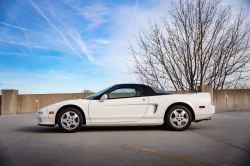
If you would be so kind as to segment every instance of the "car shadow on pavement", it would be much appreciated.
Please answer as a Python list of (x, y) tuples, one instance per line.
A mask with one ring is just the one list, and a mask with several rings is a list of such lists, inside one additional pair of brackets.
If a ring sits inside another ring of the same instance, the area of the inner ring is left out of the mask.
[(27, 126), (18, 128), (14, 131), (20, 132), (33, 133), (38, 133), (36, 132), (43, 133), (60, 133), (62, 132), (59, 128), (58, 126), (52, 127), (38, 126), (34, 126), (35, 125), (31, 126)]
[(152, 130), (150, 131), (159, 130), (167, 130), (171, 131), (170, 130), (166, 128), (167, 127), (160, 125), (162, 126), (84, 126), (78, 131), (83, 132), (88, 132), (105, 131), (148, 131)]
[[(162, 126), (82, 126), (82, 128), (78, 131), (76, 132), (91, 132), (110, 131), (157, 131), (155, 130), (164, 131), (172, 131), (166, 128), (168, 127)], [(35, 132), (44, 133), (63, 133), (63, 131), (56, 125), (55, 127), (37, 126), (32, 125), (34, 126), (29, 126), (17, 128), (15, 131), (20, 132), (24, 132), (37, 133)]]

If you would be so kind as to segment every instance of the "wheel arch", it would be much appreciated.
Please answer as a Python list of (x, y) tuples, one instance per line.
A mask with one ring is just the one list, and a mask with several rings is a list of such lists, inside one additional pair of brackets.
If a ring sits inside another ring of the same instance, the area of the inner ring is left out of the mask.
[(177, 103), (173, 103), (166, 109), (164, 117), (164, 122), (167, 115), (167, 113), (173, 106), (180, 105), (181, 105), (188, 108), (190, 110), (192, 117), (192, 121), (196, 120), (195, 119), (195, 116), (193, 108), (188, 104), (183, 102), (175, 102)]
[(63, 106), (57, 111), (55, 119), (55, 124), (57, 124), (58, 116), (59, 118), (59, 113), (64, 109), (68, 107), (72, 107), (78, 109), (82, 115), (83, 116), (83, 120), (84, 120), (83, 124), (86, 124), (86, 117), (83, 110), (78, 106), (76, 105), (68, 104), (70, 105), (65, 105)]

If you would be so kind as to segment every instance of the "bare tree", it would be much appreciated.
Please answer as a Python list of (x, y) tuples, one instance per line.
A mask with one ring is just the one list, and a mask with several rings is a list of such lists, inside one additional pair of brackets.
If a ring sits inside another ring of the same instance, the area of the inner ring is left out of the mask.
[(80, 93), (96, 93), (92, 91), (87, 89), (85, 89)]
[(215, 89), (237, 88), (240, 83), (246, 79), (245, 74), (249, 72), (250, 52), (250, 27), (248, 15), (243, 8), (233, 11), (230, 5), (221, 5), (219, 0), (181, 0), (177, 1), (172, 1), (166, 15), (163, 16), (160, 23), (148, 19), (149, 29), (141, 28), (136, 38), (137, 44), (135, 45), (130, 44), (129, 49), (133, 57), (130, 61), (134, 64), (130, 69), (137, 77), (140, 82), (144, 83), (165, 89), (171, 88), (177, 90), (196, 90), (198, 85), (212, 84)]

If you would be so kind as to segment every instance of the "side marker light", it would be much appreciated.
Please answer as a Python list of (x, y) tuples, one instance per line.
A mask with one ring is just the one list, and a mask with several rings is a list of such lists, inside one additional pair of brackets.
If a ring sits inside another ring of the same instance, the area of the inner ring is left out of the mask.
[(199, 106), (199, 108), (205, 108), (205, 106)]
[(49, 114), (54, 114), (54, 111), (50, 111)]

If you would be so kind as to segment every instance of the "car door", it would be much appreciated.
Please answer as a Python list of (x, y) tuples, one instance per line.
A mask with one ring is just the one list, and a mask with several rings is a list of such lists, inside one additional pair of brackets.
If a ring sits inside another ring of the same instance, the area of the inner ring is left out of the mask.
[(124, 85), (116, 87), (109, 92), (107, 92), (108, 99), (103, 102), (101, 102), (98, 100), (92, 100), (89, 105), (89, 112), (91, 123), (100, 123), (121, 122), (136, 122), (140, 120), (144, 115), (147, 109), (148, 103), (148, 97), (144, 96), (141, 95), (142, 91), (139, 85)]

